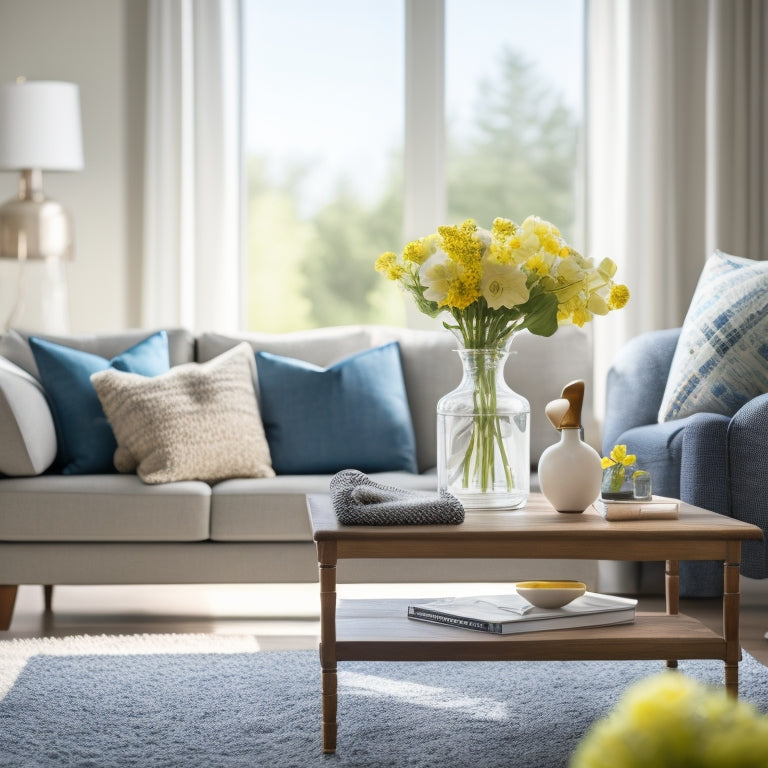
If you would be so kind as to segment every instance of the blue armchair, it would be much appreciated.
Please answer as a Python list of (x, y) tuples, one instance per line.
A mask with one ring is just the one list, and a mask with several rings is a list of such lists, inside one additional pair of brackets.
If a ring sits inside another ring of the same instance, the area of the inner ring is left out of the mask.
[[(719, 414), (699, 413), (680, 419), (658, 424), (657, 417), (681, 328), (644, 333), (624, 345), (614, 360), (607, 377), (606, 408), (603, 436), (604, 456), (617, 444), (625, 444), (638, 458), (638, 466), (651, 472), (654, 493), (674, 497), (709, 510), (754, 524), (768, 532), (768, 468), (766, 464), (768, 445), (768, 392), (750, 400), (731, 418)], [(680, 592), (683, 597), (715, 596), (722, 593), (722, 566), (713, 562), (680, 562)], [(764, 541), (743, 543), (741, 573), (749, 578), (768, 578), (768, 550)], [(650, 570), (651, 564), (641, 564), (638, 583), (644, 583), (643, 569)]]

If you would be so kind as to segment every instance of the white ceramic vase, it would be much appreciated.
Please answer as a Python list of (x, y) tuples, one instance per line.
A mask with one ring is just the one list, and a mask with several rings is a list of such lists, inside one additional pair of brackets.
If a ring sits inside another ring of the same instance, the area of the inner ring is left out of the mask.
[(539, 481), (542, 493), (557, 511), (565, 513), (573, 512), (580, 513), (587, 509), (600, 495), (602, 476), (601, 458), (598, 453), (581, 439), (581, 414), (585, 385), (582, 379), (570, 383), (563, 388), (562, 397), (547, 404), (546, 414), (553, 425), (560, 433), (560, 440), (542, 453), (538, 465)]
[(598, 453), (581, 439), (579, 428), (562, 428), (560, 432), (560, 441), (546, 449), (541, 455), (538, 466), (539, 480), (542, 493), (558, 512), (583, 512), (599, 497), (602, 475), (601, 460)]

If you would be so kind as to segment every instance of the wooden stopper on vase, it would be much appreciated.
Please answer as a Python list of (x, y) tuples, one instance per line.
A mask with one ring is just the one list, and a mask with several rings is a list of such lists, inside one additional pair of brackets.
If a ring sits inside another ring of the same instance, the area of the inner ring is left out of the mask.
[(585, 384), (584, 380), (576, 380), (567, 384), (562, 391), (561, 397), (565, 399), (570, 403), (570, 407), (561, 420), (560, 425), (560, 429), (577, 429), (581, 427), (581, 416), (583, 404), (585, 388)]

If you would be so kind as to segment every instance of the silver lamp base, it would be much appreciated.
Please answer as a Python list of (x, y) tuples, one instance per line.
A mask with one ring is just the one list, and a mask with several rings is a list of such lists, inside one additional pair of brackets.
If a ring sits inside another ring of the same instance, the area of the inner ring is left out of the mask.
[(0, 259), (10, 260), (3, 264), (0, 273), (0, 302), (6, 308), (0, 308), (0, 321), (5, 329), (15, 327), (52, 333), (66, 333), (68, 329), (68, 308), (66, 274), (66, 262), (72, 259), (74, 250), (73, 226), (71, 216), (61, 204), (45, 197), (42, 187), (42, 172), (36, 169), (21, 170), (18, 195), (0, 206)]
[(24, 169), (20, 174), (18, 194), (0, 206), (0, 258), (24, 259), (58, 259), (71, 260), (74, 252), (74, 230), (71, 216), (61, 204), (46, 197), (42, 188), (42, 172), (37, 169)]

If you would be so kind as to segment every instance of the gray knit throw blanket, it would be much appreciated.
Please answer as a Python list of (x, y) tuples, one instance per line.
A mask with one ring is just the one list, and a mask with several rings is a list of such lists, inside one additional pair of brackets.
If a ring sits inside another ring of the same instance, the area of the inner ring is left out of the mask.
[(435, 524), (458, 524), (464, 521), (464, 508), (456, 497), (446, 492), (438, 493), (419, 492), (376, 483), (359, 470), (347, 469), (337, 473), (330, 481), (330, 495), (338, 520), (345, 525), (412, 525)]

